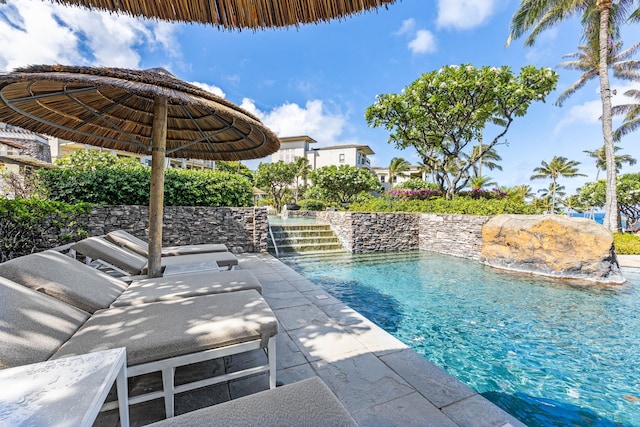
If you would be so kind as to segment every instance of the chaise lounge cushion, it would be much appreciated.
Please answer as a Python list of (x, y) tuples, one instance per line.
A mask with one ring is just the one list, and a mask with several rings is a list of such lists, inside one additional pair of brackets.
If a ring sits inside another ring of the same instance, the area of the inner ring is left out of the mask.
[(63, 301), (89, 313), (108, 307), (127, 288), (126, 283), (85, 265), (72, 258), (55, 251), (48, 250), (43, 252), (31, 254), (13, 259), (0, 264), (0, 276)]
[[(148, 256), (148, 242), (141, 239), (123, 230), (116, 230), (106, 234), (106, 239), (111, 241), (140, 255), (146, 257)], [(170, 246), (162, 247), (161, 256), (172, 256), (216, 252), (224, 252), (229, 250), (224, 244), (198, 244), (196, 245), (190, 245)]]
[(254, 290), (242, 291), (140, 305), (108, 309), (97, 311), (52, 357), (53, 359), (90, 352), (122, 347), (127, 348), (127, 364), (131, 366), (244, 342), (260, 339), (265, 349), (269, 338), (277, 335), (278, 325), (275, 316), (261, 296)]
[[(129, 273), (134, 275), (145, 274), (147, 269), (147, 259), (144, 257), (119, 246), (100, 237), (91, 237), (82, 240), (74, 244), (71, 248), (81, 254), (89, 257), (95, 260), (99, 259)], [(215, 261), (221, 267), (230, 267), (238, 264), (236, 256), (229, 252), (217, 252), (215, 253), (197, 254), (172, 257), (165, 257), (161, 259), (161, 267), (172, 265), (197, 264)]]
[(88, 318), (90, 314), (65, 303), (4, 278), (0, 278), (0, 369), (46, 361), (73, 335)]
[(150, 425), (154, 427), (212, 427), (216, 426), (239, 427), (259, 426), (264, 427), (296, 426), (317, 427), (346, 427), (357, 426), (354, 420), (325, 384), (317, 376), (296, 383), (257, 393), (161, 421)]
[(262, 286), (253, 273), (248, 270), (231, 270), (229, 271), (192, 273), (176, 276), (138, 280), (131, 283), (128, 288), (113, 302), (112, 307), (117, 307), (142, 304), (160, 301), (165, 301), (202, 295), (237, 291), (253, 289), (262, 294)]

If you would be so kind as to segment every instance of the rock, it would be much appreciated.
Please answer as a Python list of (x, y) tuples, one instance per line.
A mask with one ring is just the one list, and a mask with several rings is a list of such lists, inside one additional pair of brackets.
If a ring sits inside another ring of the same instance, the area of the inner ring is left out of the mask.
[(612, 233), (603, 226), (591, 220), (557, 215), (499, 215), (489, 220), (482, 228), (482, 239), (481, 262), (494, 267), (516, 271), (568, 279), (580, 279), (609, 284), (621, 284), (625, 282), (620, 270), (614, 250)]

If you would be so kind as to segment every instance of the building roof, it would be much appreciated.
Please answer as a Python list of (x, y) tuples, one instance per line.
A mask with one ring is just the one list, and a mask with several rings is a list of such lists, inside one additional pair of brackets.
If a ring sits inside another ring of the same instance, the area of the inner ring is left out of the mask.
[(277, 138), (279, 139), (281, 143), (292, 142), (297, 142), (302, 141), (306, 142), (310, 144), (313, 143), (317, 143), (317, 141), (310, 137), (306, 135), (302, 135), (300, 136), (281, 137)]
[(315, 150), (332, 150), (350, 148), (355, 148), (369, 155), (374, 155), (375, 153), (368, 145), (356, 144), (345, 144), (343, 145), (339, 145), (323, 147), (316, 148)]
[(57, 167), (57, 166), (51, 163), (45, 162), (28, 156), (18, 155), (8, 155), (4, 156), (0, 156), (0, 162), (12, 164), (16, 164), (22, 166), (30, 166), (35, 168), (39, 168), (50, 169)]

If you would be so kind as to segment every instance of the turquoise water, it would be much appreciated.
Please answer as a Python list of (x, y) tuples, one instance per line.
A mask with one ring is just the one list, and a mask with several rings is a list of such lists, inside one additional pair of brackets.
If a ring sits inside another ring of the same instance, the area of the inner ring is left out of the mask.
[(296, 270), (400, 339), (415, 350), (530, 426), (640, 426), (640, 271), (624, 270), (630, 284), (615, 288), (597, 288), (500, 272), (472, 261), (424, 252), (407, 252), (394, 254), (350, 255), (315, 258), (306, 257), (282, 259)]

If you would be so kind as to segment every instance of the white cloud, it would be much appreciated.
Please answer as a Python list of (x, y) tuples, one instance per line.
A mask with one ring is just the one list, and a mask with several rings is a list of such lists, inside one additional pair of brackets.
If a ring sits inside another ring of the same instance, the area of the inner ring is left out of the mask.
[(0, 70), (10, 70), (16, 67), (37, 64), (91, 65), (116, 67), (139, 68), (141, 59), (138, 51), (141, 47), (151, 50), (161, 47), (166, 52), (177, 54), (176, 42), (174, 37), (175, 25), (135, 19), (130, 17), (43, 2), (26, 0), (10, 0), (0, 6)]
[(204, 90), (209, 92), (222, 98), (226, 98), (226, 95), (222, 89), (216, 86), (207, 84), (208, 83), (196, 82), (189, 82), (192, 84), (199, 87)]
[(330, 145), (346, 142), (342, 140), (338, 141), (347, 123), (347, 117), (341, 114), (326, 111), (322, 100), (308, 100), (303, 108), (296, 103), (286, 103), (267, 112), (260, 111), (252, 99), (244, 98), (240, 106), (244, 109), (260, 118), (263, 123), (280, 137), (309, 135), (322, 145)]
[(393, 33), (393, 34), (398, 36), (412, 32), (412, 31), (415, 26), (415, 19), (411, 18), (404, 20), (400, 29)]
[(431, 32), (427, 30), (418, 30), (413, 40), (408, 43), (408, 48), (415, 54), (419, 54), (432, 53), (437, 51), (437, 47), (436, 45), (435, 38)]
[(462, 30), (472, 29), (485, 23), (494, 12), (498, 4), (498, 0), (438, 0), (438, 12), (437, 23), (438, 27), (451, 28)]

